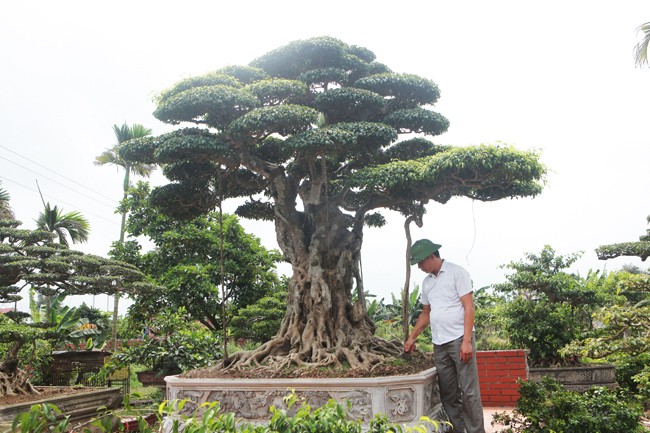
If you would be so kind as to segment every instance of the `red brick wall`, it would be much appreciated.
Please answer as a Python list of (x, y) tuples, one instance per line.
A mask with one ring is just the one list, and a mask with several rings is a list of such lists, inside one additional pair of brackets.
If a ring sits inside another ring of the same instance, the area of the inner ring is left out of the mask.
[(528, 379), (528, 372), (527, 355), (525, 350), (496, 350), (494, 351), (477, 351), (477, 359), (481, 396), (482, 403), (484, 407), (515, 407), (519, 396), (517, 380), (520, 378), (524, 379)]

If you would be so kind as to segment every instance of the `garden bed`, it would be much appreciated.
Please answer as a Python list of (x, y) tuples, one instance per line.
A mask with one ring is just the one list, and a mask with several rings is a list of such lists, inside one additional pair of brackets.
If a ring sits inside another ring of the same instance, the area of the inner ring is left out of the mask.
[[(38, 395), (7, 397), (0, 398), (0, 425), (11, 424), (17, 414), (29, 411), (31, 406), (35, 404), (50, 403), (56, 405), (62, 412), (62, 416), (69, 415), (71, 421), (86, 419), (95, 415), (99, 407), (110, 409), (119, 407), (122, 403), (122, 396), (119, 388), (100, 388), (42, 387), (37, 387), (43, 393)], [(0, 431), (4, 431), (1, 427)]]

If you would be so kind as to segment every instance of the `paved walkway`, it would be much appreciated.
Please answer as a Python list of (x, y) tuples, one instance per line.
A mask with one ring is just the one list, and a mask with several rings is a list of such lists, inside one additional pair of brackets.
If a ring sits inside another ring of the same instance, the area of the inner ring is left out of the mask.
[(505, 426), (501, 425), (491, 426), (492, 419), (492, 415), (498, 412), (504, 412), (511, 413), (513, 409), (507, 408), (484, 408), (484, 415), (485, 433), (494, 433), (505, 429)]

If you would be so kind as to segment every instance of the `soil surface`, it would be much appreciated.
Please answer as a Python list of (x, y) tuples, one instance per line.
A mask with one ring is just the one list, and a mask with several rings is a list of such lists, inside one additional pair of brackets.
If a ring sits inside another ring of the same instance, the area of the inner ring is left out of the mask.
[(410, 355), (405, 355), (401, 358), (393, 360), (385, 364), (379, 364), (370, 370), (345, 368), (327, 368), (323, 367), (310, 369), (304, 368), (296, 368), (277, 370), (262, 367), (243, 370), (229, 369), (223, 369), (219, 365), (190, 371), (182, 374), (182, 378), (248, 378), (252, 379), (285, 378), (327, 378), (376, 377), (417, 374), (434, 366), (431, 354), (416, 352)]
[(42, 393), (38, 394), (34, 394), (10, 396), (6, 396), (0, 397), (0, 407), (9, 405), (33, 402), (51, 397), (58, 397), (68, 395), (72, 395), (77, 393), (88, 392), (88, 388), (58, 387), (51, 388), (47, 387), (43, 388), (36, 386), (36, 389)]

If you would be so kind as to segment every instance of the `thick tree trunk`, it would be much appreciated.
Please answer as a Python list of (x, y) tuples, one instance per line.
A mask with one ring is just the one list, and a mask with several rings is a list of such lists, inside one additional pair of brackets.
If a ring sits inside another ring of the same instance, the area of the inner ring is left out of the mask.
[(230, 366), (249, 366), (255, 364), (266, 364), (278, 367), (290, 365), (305, 366), (344, 366), (369, 369), (378, 364), (387, 356), (394, 356), (400, 353), (400, 343), (390, 343), (373, 336), (375, 326), (366, 313), (364, 303), (352, 299), (353, 287), (359, 264), (362, 238), (350, 228), (350, 217), (331, 207), (327, 213), (324, 209), (308, 209), (304, 216), (307, 220), (302, 224), (292, 224), (282, 217), (275, 220), (280, 247), (292, 263), (293, 273), (289, 288), (286, 313), (276, 337), (256, 351), (234, 354), (226, 364)]
[(18, 367), (18, 352), (22, 346), (22, 342), (15, 342), (0, 363), (0, 397), (24, 394), (40, 394), (31, 384), (29, 380), (29, 375), (23, 370)]

